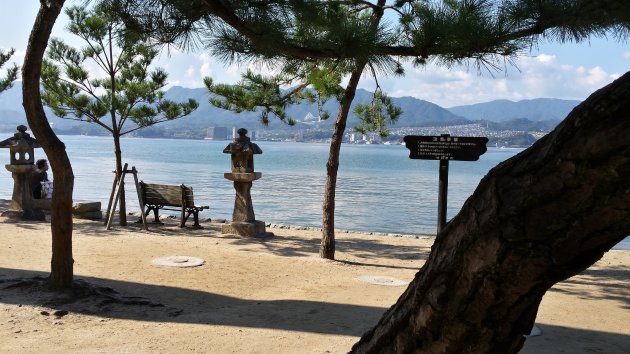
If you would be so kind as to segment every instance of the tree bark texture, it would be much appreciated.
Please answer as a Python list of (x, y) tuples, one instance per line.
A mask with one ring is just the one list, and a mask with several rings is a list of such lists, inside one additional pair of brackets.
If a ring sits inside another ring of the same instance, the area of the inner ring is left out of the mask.
[(352, 348), (353, 353), (515, 353), (523, 346), (524, 336), (533, 326), (541, 299), (551, 286), (586, 269), (630, 233), (630, 80), (630, 72), (592, 95), (575, 109), (554, 131), (520, 154), (500, 164), (488, 173), (457, 215), (437, 237), (428, 260), (394, 306), (387, 311), (376, 326), (364, 335)]
[(40, 8), (31, 32), (22, 70), (23, 86), (23, 104), (29, 126), (48, 157), (53, 173), (55, 185), (52, 199), (51, 218), (52, 246), (51, 272), (49, 280), (49, 287), (54, 290), (64, 290), (72, 288), (73, 274), (72, 236), (73, 227), (72, 222), (72, 198), (74, 178), (72, 168), (63, 143), (57, 138), (49, 124), (42, 105), (40, 90), (40, 76), (43, 58), (52, 28), (64, 4), (64, 0), (41, 1)]

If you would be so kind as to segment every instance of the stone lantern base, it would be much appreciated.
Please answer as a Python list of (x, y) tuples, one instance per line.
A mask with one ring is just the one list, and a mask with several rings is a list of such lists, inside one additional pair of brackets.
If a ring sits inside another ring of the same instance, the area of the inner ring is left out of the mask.
[(233, 234), (241, 236), (251, 237), (255, 237), (260, 238), (273, 236), (273, 233), (269, 232), (266, 232), (266, 227), (265, 222), (257, 220), (252, 221), (254, 222), (232, 222), (228, 224), (222, 224), (222, 234)]
[(32, 164), (13, 165), (9, 164), (5, 166), (8, 171), (11, 172), (14, 180), (13, 194), (11, 204), (8, 210), (0, 214), (0, 216), (13, 220), (36, 220), (41, 221), (46, 219), (41, 205), (35, 205), (31, 189), (31, 174), (34, 168)]
[(43, 211), (39, 209), (33, 209), (28, 211), (18, 210), (8, 210), (1, 213), (0, 216), (5, 217), (11, 220), (17, 220), (15, 221), (24, 220), (34, 220), (41, 221), (45, 220), (45, 215)]

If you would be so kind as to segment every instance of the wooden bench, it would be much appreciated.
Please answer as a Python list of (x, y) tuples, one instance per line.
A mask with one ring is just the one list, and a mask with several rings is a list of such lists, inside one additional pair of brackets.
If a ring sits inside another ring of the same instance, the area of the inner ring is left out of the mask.
[[(142, 202), (146, 208), (145, 215), (149, 215), (152, 209), (154, 213), (155, 223), (160, 223), (158, 212), (160, 209), (181, 211), (180, 227), (185, 227), (185, 224), (191, 214), (194, 216), (194, 223), (193, 228), (201, 228), (198, 221), (198, 213), (203, 210), (209, 208), (209, 206), (198, 206), (194, 204), (193, 191), (192, 187), (181, 185), (151, 184), (145, 183), (142, 181), (139, 183)], [(177, 207), (176, 209), (167, 207)]]

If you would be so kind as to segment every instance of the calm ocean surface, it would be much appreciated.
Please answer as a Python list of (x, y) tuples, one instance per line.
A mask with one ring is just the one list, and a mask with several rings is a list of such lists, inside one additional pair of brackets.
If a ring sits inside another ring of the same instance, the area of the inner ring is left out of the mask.
[[(354, 145), (344, 144), (342, 148), (336, 198), (335, 228), (339, 229), (415, 235), (423, 234), (433, 235), (436, 231), (437, 213), (438, 161), (409, 160), (409, 150), (402, 145)], [(257, 141), (264, 153), (255, 157), (255, 170), (262, 173), (262, 179), (253, 182), (252, 196), (256, 218), (269, 223), (321, 227), (321, 210), (325, 179), (325, 165), (329, 148), (329, 144)], [(122, 138), (123, 161), (137, 168), (139, 179), (149, 183), (187, 184), (193, 186), (197, 204), (209, 205), (210, 209), (200, 213), (201, 218), (231, 219), (234, 197), (232, 182), (223, 178), (223, 173), (230, 171), (230, 155), (222, 152), (230, 141), (151, 139)], [(112, 186), (114, 165), (113, 144), (111, 137), (59, 136), (66, 145), (75, 176), (74, 201), (101, 201), (105, 210)], [(520, 149), (490, 149), (476, 162), (454, 161), (450, 163), (448, 201), (448, 220), (454, 216), (474, 190), (483, 176), (494, 166), (518, 153)], [(0, 172), (0, 199), (11, 199), (13, 181), (9, 171)], [(139, 211), (132, 175), (127, 176), (126, 181), (128, 212)], [(9, 155), (7, 150), (0, 155), (1, 164), (8, 164)], [(43, 149), (35, 149), (35, 159), (44, 158)]]

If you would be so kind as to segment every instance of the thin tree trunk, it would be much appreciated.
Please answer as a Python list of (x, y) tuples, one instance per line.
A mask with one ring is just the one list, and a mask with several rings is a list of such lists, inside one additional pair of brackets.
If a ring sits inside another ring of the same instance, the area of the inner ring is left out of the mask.
[(586, 269), (630, 233), (630, 118), (630, 72), (611, 84), (596, 92), (580, 105), (551, 133), (522, 153), (496, 167), (484, 178), (458, 214), (437, 237), (428, 260), (395, 305), (387, 311), (376, 326), (364, 335), (353, 348), (354, 353), (516, 353), (522, 346), (535, 320), (541, 299), (551, 286)]
[(31, 32), (22, 70), (23, 86), (23, 104), (30, 129), (43, 148), (50, 162), (55, 184), (52, 200), (51, 217), (52, 247), (51, 270), (49, 281), (49, 287), (54, 290), (66, 290), (72, 288), (73, 276), (72, 233), (73, 229), (72, 218), (72, 198), (74, 178), (72, 168), (63, 143), (56, 136), (50, 126), (45, 114), (41, 100), (40, 87), (40, 76), (43, 57), (52, 28), (64, 4), (63, 0), (41, 1), (40, 8)]
[[(115, 149), (116, 169), (116, 180), (118, 184), (122, 176), (123, 169), (122, 160), (122, 155), (120, 143), (120, 136), (118, 132), (114, 130), (113, 137)], [(120, 196), (119, 203), (119, 222), (120, 226), (127, 226), (126, 213), (125, 189), (124, 187), (124, 182), (121, 186)]]
[(334, 125), (328, 159), (326, 166), (327, 171), (323, 205), (322, 233), (323, 231), (319, 254), (321, 258), (334, 259), (335, 249), (335, 228), (334, 223), (335, 201), (335, 195), (340, 153), (341, 146), (351, 105), (353, 101), (359, 81), (365, 65), (365, 63), (356, 68), (352, 73), (348, 84), (345, 90), (343, 99)]
[[(109, 57), (108, 65), (109, 77), (111, 85), (111, 103), (110, 112), (112, 128), (112, 134), (115, 147), (116, 169), (116, 181), (119, 182), (122, 177), (122, 155), (120, 143), (120, 139), (122, 126), (117, 122), (116, 113), (118, 104), (117, 101), (117, 92), (115, 63), (115, 59), (113, 51), (114, 36), (112, 32), (112, 27), (109, 27), (109, 36), (108, 48), (109, 52), (108, 59)], [(124, 181), (120, 184), (119, 205), (119, 226), (127, 226), (126, 209), (126, 203)]]

